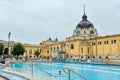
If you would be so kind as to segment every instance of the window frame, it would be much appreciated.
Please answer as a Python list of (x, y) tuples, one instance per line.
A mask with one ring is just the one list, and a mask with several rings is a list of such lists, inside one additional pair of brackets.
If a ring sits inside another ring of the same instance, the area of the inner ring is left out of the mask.
[(70, 49), (74, 49), (74, 44), (73, 43), (70, 45)]

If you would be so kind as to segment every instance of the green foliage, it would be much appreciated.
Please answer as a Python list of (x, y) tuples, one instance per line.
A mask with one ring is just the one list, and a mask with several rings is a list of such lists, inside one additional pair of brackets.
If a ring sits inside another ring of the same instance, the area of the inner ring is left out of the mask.
[(0, 55), (2, 55), (3, 54), (4, 46), (1, 42), (0, 44)]
[(29, 56), (25, 56), (24, 58), (26, 62), (28, 58), (28, 57)]
[(42, 42), (39, 44), (42, 45)]
[(18, 55), (16, 56), (23, 55), (25, 51), (24, 46), (20, 43), (16, 43), (13, 48), (12, 53), (14, 55)]
[(35, 56), (36, 54), (37, 58), (40, 54), (40, 53), (37, 49), (34, 53)]

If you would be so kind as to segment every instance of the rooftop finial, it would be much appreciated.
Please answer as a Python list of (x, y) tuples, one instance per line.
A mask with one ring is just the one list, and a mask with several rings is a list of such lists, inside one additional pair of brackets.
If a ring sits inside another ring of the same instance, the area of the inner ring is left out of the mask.
[(85, 3), (84, 5), (84, 16), (85, 14)]
[(84, 15), (82, 17), (83, 20), (87, 20), (87, 17), (85, 13), (85, 3), (84, 5)]

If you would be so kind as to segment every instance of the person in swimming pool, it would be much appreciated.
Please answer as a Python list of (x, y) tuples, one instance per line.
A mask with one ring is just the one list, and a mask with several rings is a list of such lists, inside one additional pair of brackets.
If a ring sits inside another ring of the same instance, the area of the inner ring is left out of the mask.
[(61, 71), (59, 71), (59, 75), (61, 75)]

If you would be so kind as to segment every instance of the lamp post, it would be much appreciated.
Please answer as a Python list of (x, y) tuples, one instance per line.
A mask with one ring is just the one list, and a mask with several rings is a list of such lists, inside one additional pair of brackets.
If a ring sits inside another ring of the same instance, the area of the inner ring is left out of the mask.
[(8, 54), (10, 54), (10, 42), (11, 32), (9, 32), (8, 35)]

